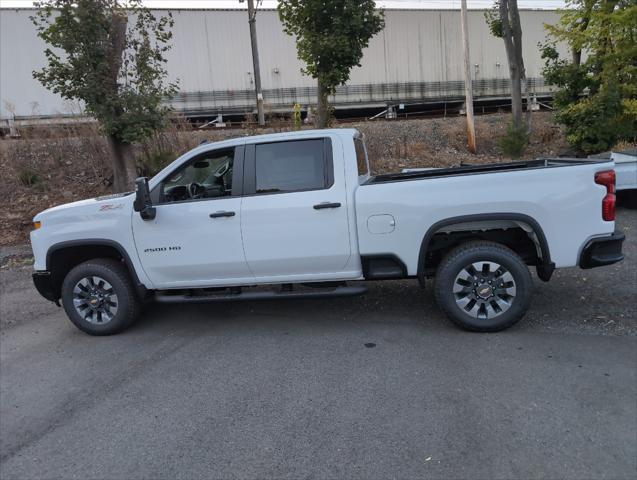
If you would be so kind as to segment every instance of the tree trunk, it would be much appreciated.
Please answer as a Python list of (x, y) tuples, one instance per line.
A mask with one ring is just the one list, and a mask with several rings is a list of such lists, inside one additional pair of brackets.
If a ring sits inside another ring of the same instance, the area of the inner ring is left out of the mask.
[(132, 152), (131, 145), (123, 142), (113, 135), (109, 135), (108, 139), (111, 152), (113, 172), (113, 191), (116, 193), (131, 191), (137, 174), (134, 158)]
[(323, 85), (320, 79), (317, 82), (317, 104), (316, 127), (320, 129), (326, 128), (328, 124), (329, 109), (328, 98), (328, 92), (327, 88)]
[(513, 38), (515, 48), (516, 62), (520, 76), (520, 81), (521, 87), (523, 84), (526, 98), (526, 115), (525, 119), (526, 123), (526, 131), (528, 135), (531, 130), (531, 101), (525, 69), (524, 61), (522, 51), (522, 34), (521, 23), (517, 4), (517, 0), (510, 0), (510, 4), (509, 9), (511, 18)]
[[(585, 0), (584, 5), (584, 9), (579, 26), (579, 32), (584, 33), (589, 25), (593, 7), (595, 3), (595, 0)], [(572, 55), (572, 61), (574, 66), (580, 66), (581, 62), (582, 50), (580, 46), (573, 48)]]
[(516, 129), (524, 128), (523, 119), (522, 94), (522, 81), (525, 77), (525, 73), (524, 64), (522, 56), (521, 37), (521, 28), (517, 6), (517, 0), (501, 0), (499, 9), (502, 26), (503, 37), (509, 68), (511, 87), (512, 110), (513, 124)]
[(511, 94), (513, 124), (516, 129), (521, 129), (523, 126), (523, 116), (522, 97), (521, 80), (520, 73), (516, 65), (511, 67), (510, 68)]
[[(112, 156), (113, 182), (113, 190), (117, 193), (131, 190), (136, 176), (136, 169), (129, 144), (123, 143), (116, 134), (111, 133), (108, 138)], [(127, 16), (114, 12), (111, 21), (111, 42), (108, 54), (108, 61), (110, 69), (109, 80), (110, 96), (113, 98), (117, 97), (119, 88), (118, 81), (123, 60), (123, 55), (126, 45)], [(121, 111), (116, 110), (111, 113), (115, 118), (121, 115)]]

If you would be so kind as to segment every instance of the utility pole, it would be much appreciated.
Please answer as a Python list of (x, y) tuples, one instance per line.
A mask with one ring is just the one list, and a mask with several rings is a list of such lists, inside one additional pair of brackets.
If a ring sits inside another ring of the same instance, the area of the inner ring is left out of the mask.
[(466, 0), (461, 0), (461, 16), (462, 34), (464, 55), (465, 93), (465, 103), (467, 123), (468, 144), (469, 150), (472, 154), (476, 154), (476, 145), (474, 119), (472, 86), (470, 57), (468, 31), (467, 18), (467, 4)]
[(261, 85), (261, 81), (259, 61), (257, 41), (256, 24), (256, 11), (254, 3), (254, 0), (247, 0), (252, 53), (254, 76), (256, 96), (258, 119), (258, 124), (263, 127), (265, 123), (263, 104), (263, 97)]

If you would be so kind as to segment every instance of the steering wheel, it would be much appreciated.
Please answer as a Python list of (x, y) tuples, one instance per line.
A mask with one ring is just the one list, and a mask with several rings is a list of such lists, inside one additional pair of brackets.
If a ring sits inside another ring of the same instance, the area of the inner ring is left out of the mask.
[(193, 199), (197, 199), (202, 198), (202, 197), (205, 193), (205, 187), (195, 182), (193, 182), (188, 185), (188, 194), (189, 192), (191, 198)]

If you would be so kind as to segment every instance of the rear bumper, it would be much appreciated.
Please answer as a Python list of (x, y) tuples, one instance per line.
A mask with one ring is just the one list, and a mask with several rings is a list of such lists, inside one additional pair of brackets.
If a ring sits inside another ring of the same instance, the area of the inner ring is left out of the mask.
[(615, 231), (611, 236), (591, 239), (584, 247), (580, 256), (579, 263), (580, 268), (587, 269), (614, 264), (624, 259), (622, 252), (622, 246), (625, 236), (622, 232)]
[(36, 271), (32, 276), (34, 284), (37, 290), (42, 296), (48, 300), (58, 303), (58, 297), (55, 292), (50, 272), (46, 271)]

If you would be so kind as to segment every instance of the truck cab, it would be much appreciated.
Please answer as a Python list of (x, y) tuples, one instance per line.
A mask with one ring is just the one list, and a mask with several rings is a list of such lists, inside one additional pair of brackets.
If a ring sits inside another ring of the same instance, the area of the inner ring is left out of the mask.
[(344, 148), (339, 135), (326, 132), (314, 132), (303, 135), (294, 135), (290, 141), (283, 136), (230, 142), (199, 147), (177, 166), (161, 173), (149, 183), (150, 197), (157, 216), (149, 221), (136, 214), (132, 218), (133, 239), (147, 276), (154, 288), (198, 287), (266, 283), (279, 283), (339, 279), (356, 279), (362, 275), (356, 247), (353, 197), (348, 198), (347, 180), (356, 181), (356, 175), (344, 167)]

